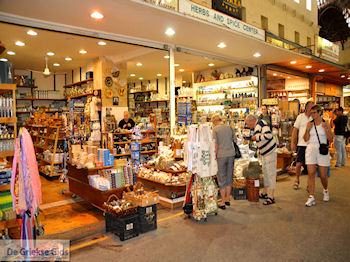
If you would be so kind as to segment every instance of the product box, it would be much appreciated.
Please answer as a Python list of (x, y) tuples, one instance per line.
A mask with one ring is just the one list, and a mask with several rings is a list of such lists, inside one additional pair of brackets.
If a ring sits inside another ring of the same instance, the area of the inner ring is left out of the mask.
[(141, 155), (140, 151), (132, 151), (131, 154), (131, 158), (134, 160), (140, 160)]
[(232, 188), (232, 195), (235, 201), (236, 200), (246, 200), (247, 198), (247, 189), (245, 188)]
[(131, 149), (131, 151), (139, 151), (140, 149), (140, 143), (136, 142), (132, 142), (130, 143)]

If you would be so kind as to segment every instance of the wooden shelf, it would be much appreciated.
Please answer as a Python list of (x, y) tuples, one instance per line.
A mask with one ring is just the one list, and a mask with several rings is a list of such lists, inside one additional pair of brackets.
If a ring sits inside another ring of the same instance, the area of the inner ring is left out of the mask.
[(0, 83), (0, 90), (8, 91), (12, 91), (16, 90), (16, 84), (10, 84), (4, 83)]
[(153, 150), (149, 151), (141, 151), (141, 154), (147, 154), (156, 153), (156, 150)]
[(0, 123), (17, 123), (17, 118), (15, 117), (10, 118), (4, 117), (0, 117)]
[(21, 101), (19, 100), (28, 101), (37, 101), (35, 100), (42, 101), (64, 101), (68, 100), (64, 98), (55, 99), (51, 98), (53, 99), (49, 98), (16, 98), (16, 100)]
[(92, 81), (93, 81), (93, 78), (89, 78), (91, 79), (82, 80), (84, 81), (77, 82), (70, 84), (64, 86), (64, 88), (70, 88), (74, 86), (78, 86), (85, 83)]
[(32, 112), (28, 111), (16, 111), (16, 114), (26, 114), (26, 113), (30, 114)]
[(158, 102), (168, 102), (171, 100), (155, 100), (153, 101), (133, 101), (136, 103), (152, 103), (155, 102), (153, 103)]
[(39, 87), (37, 86), (22, 86), (18, 85), (15, 87), (20, 88), (26, 88), (35, 89)]
[(38, 157), (38, 159), (46, 163), (56, 165), (64, 163), (62, 162), (56, 162), (52, 163), (51, 161), (48, 161), (41, 157)]
[(218, 104), (209, 104), (207, 105), (197, 105), (197, 107), (210, 106), (224, 106), (226, 105)]
[(39, 173), (41, 173), (49, 177), (57, 177), (62, 175), (62, 173), (54, 173), (51, 175), (52, 174), (48, 174), (44, 172), (39, 170)]
[(124, 144), (128, 144), (132, 141), (124, 141), (122, 142), (115, 142), (113, 143), (119, 145)]
[(14, 151), (0, 151), (0, 157), (3, 157), (14, 156)]
[(155, 93), (159, 92), (156, 90), (148, 90), (144, 91), (141, 91), (129, 92), (129, 94), (144, 93), (148, 93), (157, 92)]
[[(122, 142), (115, 142), (113, 143), (118, 145), (122, 144), (128, 144), (132, 142), (138, 142), (136, 141), (124, 141)], [(147, 140), (139, 142), (142, 144), (154, 143), (157, 141), (155, 140), (152, 141), (150, 140), (145, 141)]]
[(228, 94), (224, 92), (216, 92), (218, 93), (211, 92), (213, 93), (209, 93), (197, 94), (197, 96), (209, 95), (216, 94)]
[[(117, 135), (125, 135), (132, 134), (132, 132), (124, 132), (122, 133), (112, 133), (110, 134)], [(157, 131), (141, 131), (141, 133), (154, 133)]]
[(0, 191), (3, 191), (10, 190), (11, 185), (9, 184), (7, 185), (0, 185)]
[(132, 154), (130, 153), (126, 153), (122, 154), (116, 154), (113, 156), (117, 157), (124, 156), (128, 156)]
[(93, 91), (92, 93), (89, 93), (76, 96), (68, 97), (66, 98), (69, 99), (74, 99), (78, 98), (85, 97), (92, 95), (94, 95)]
[(169, 173), (176, 174), (187, 172), (187, 170), (183, 170), (177, 171), (166, 169), (159, 168), (152, 166), (148, 165), (144, 165), (144, 167), (151, 169), (153, 169)]

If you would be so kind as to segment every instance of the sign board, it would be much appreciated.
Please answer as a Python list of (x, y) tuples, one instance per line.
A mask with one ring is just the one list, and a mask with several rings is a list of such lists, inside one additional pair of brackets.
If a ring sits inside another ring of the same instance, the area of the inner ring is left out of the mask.
[(179, 12), (194, 17), (207, 21), (214, 24), (219, 25), (225, 28), (227, 28), (233, 31), (241, 33), (248, 36), (253, 37), (260, 40), (265, 41), (265, 31), (261, 29), (243, 22), (237, 19), (217, 11), (205, 7), (189, 1), (185, 0), (179, 0)]
[(277, 105), (278, 103), (278, 102), (277, 98), (272, 98), (268, 99), (262, 99), (262, 104), (265, 105)]
[(335, 44), (331, 42), (326, 39), (319, 37), (317, 37), (317, 52), (318, 56), (323, 58), (337, 62), (339, 61), (339, 54), (340, 50), (339, 45)]
[(212, 7), (213, 9), (224, 13), (228, 15), (236, 18), (241, 20), (242, 18), (242, 7), (241, 0), (212, 0)]
[(177, 12), (178, 8), (178, 0), (144, 0), (145, 2), (153, 4), (157, 6), (163, 7), (169, 9), (176, 10)]

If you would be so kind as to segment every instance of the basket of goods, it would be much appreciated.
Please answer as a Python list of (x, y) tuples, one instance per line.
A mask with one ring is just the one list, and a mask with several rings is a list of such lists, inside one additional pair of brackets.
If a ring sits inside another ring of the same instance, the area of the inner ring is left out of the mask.
[(105, 212), (114, 215), (114, 216), (119, 218), (135, 214), (136, 208), (132, 203), (133, 202), (123, 199), (120, 200), (116, 195), (112, 194), (113, 195), (110, 195), (106, 202), (104, 202), (103, 206), (105, 210)]
[(248, 167), (243, 170), (243, 174), (246, 179), (247, 197), (249, 202), (258, 202), (259, 200), (259, 194), (260, 182), (259, 180), (261, 172), (261, 167), (258, 161), (254, 161), (250, 162)]
[(144, 190), (140, 183), (137, 183), (134, 187), (134, 191), (131, 191), (129, 188), (127, 193), (125, 190), (123, 193), (123, 197), (125, 200), (130, 201), (136, 206), (144, 207), (156, 204), (160, 203), (159, 202), (159, 195), (158, 191), (148, 192)]
[(233, 183), (233, 188), (245, 188), (246, 186), (246, 179), (243, 177), (239, 177), (241, 178), (234, 178)]

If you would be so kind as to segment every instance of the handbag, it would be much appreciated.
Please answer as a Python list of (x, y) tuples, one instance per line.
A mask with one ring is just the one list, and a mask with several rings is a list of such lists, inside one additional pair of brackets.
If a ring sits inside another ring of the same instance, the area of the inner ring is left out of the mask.
[(242, 156), (239, 148), (237, 144), (233, 141), (234, 148), (235, 150), (235, 154), (234, 158), (237, 159), (241, 158)]
[(318, 132), (314, 121), (314, 125), (316, 132), (319, 143), (320, 144), (319, 151), (321, 155), (328, 155), (329, 149), (328, 141), (327, 139), (327, 144), (321, 144), (318, 133)]

